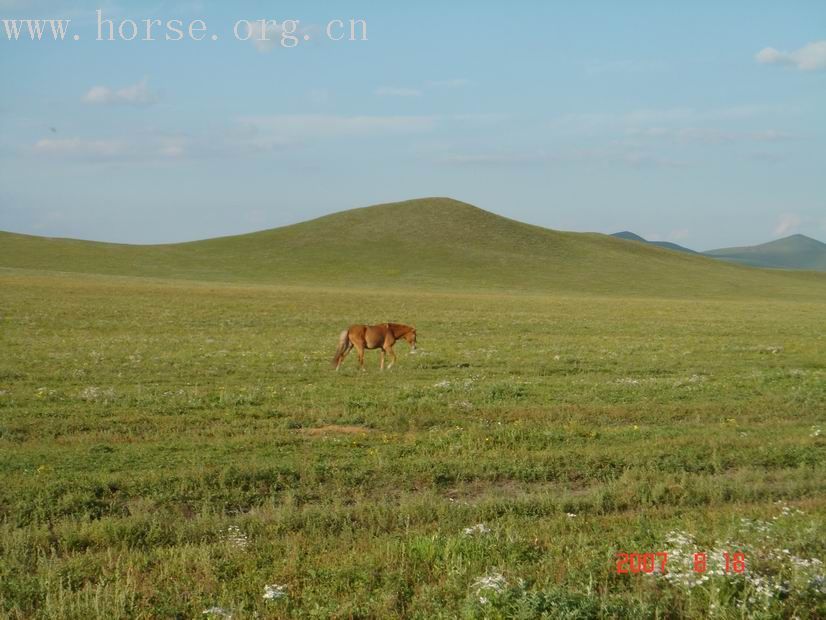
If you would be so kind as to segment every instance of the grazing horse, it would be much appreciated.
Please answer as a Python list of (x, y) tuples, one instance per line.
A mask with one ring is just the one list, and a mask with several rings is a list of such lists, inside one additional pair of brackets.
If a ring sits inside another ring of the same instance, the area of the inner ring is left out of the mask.
[(357, 351), (360, 367), (364, 371), (364, 349), (380, 349), (381, 364), (382, 371), (385, 365), (385, 353), (392, 357), (388, 369), (396, 362), (396, 355), (392, 347), (398, 339), (405, 339), (410, 346), (412, 351), (416, 351), (416, 327), (395, 323), (385, 323), (377, 325), (353, 325), (341, 332), (338, 347), (332, 365), (338, 370), (347, 354), (355, 347)]

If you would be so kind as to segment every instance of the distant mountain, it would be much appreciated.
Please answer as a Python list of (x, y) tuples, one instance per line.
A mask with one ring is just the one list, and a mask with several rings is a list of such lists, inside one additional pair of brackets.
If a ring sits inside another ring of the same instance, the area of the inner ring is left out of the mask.
[(759, 245), (742, 247), (725, 248), (704, 252), (705, 256), (756, 267), (761, 267), (785, 269), (803, 269), (821, 271), (826, 271), (826, 244), (802, 234), (797, 234)]
[(674, 243), (663, 241), (649, 241), (642, 237), (630, 231), (622, 231), (611, 235), (611, 236), (627, 240), (640, 242), (649, 244), (675, 251), (685, 252), (692, 254), (699, 254), (698, 252)]
[(632, 241), (645, 242), (647, 243), (647, 240), (640, 236), (632, 232), (628, 231), (621, 231), (623, 232), (618, 232), (611, 235), (611, 236)]

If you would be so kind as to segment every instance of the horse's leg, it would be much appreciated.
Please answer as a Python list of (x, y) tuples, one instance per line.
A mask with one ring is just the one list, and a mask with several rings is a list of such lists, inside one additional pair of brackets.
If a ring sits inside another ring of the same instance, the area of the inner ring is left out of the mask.
[[(386, 353), (389, 356), (393, 356), (393, 352), (392, 348), (395, 341), (392, 331), (388, 331), (386, 335), (383, 343), (381, 348), (382, 350), (382, 357), (383, 361)], [(394, 361), (395, 360), (391, 359), (388, 369), (392, 368)]]
[(364, 365), (364, 345), (360, 343), (355, 345), (357, 351), (360, 367), (363, 372), (365, 370)]
[(380, 370), (384, 371), (385, 365), (385, 351), (384, 349), (380, 349)]
[(385, 351), (391, 358), (388, 367), (388, 371), (393, 366), (396, 361), (396, 355), (393, 348), (393, 344), (385, 346), (383, 350), (383, 355)]

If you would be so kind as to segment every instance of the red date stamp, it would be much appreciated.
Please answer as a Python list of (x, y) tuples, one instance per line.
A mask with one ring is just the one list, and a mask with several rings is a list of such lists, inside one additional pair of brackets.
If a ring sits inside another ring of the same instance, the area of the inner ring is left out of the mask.
[[(616, 574), (637, 574), (644, 573), (648, 574), (657, 573), (663, 574), (667, 572), (668, 552), (644, 553), (627, 553), (621, 552), (616, 554)], [(724, 552), (722, 559), (721, 567), (724, 573), (743, 573), (746, 568), (746, 555), (741, 552)], [(705, 573), (708, 569), (708, 553), (693, 553), (693, 572), (700, 574)]]

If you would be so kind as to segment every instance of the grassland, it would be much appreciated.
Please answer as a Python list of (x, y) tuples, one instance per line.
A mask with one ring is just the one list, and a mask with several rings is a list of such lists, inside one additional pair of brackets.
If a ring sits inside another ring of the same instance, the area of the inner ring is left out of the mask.
[[(824, 558), (826, 374), (823, 279), (798, 279), (640, 248), (668, 277), (677, 261), (688, 261), (683, 299), (671, 284), (655, 297), (627, 273), (608, 296), (598, 292), (609, 280), (594, 274), (595, 292), (587, 284), (509, 294), (482, 291), (486, 279), (500, 287), (499, 274), (475, 274), (465, 293), (405, 286), (386, 291), (48, 273), (18, 268), (0, 270), (0, 617), (17, 618), (373, 617), (664, 618), (825, 618)], [(358, 373), (351, 358), (338, 375), (328, 369), (338, 331), (347, 323), (382, 319), (416, 323), (421, 354), (404, 356), (391, 372), (379, 373), (375, 354), (366, 373)], [(749, 573), (699, 579), (682, 563), (695, 551), (745, 551)], [(671, 551), (669, 576), (616, 574), (615, 553)], [(576, 282), (575, 271), (566, 265), (547, 281)], [(317, 284), (326, 268), (315, 262), (308, 280)], [(18, 262), (56, 259), (18, 251)], [(39, 266), (84, 272), (82, 263)], [(724, 288), (731, 275), (741, 274), (740, 289)], [(642, 262), (638, 274), (658, 270)], [(534, 275), (514, 281), (527, 287)]]
[[(14, 618), (456, 618), (816, 618), (826, 616), (824, 565), (826, 378), (826, 274), (761, 271), (599, 235), (556, 232), (508, 220), (456, 201), (429, 199), (349, 211), (283, 229), (184, 244), (132, 246), (0, 234), (0, 616)], [(417, 324), (421, 352), (382, 374), (373, 355), (370, 372), (358, 373), (351, 358), (339, 375), (328, 368), (339, 331), (349, 323), (392, 320)], [(616, 574), (616, 552), (670, 552), (666, 575)], [(716, 574), (724, 551), (746, 553), (746, 574)], [(692, 571), (693, 553), (709, 552), (709, 572)]]

